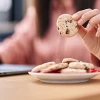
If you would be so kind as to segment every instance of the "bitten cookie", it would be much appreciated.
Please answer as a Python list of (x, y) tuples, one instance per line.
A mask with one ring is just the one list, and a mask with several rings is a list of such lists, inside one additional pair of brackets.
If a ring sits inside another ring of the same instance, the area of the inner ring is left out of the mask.
[(41, 72), (43, 73), (47, 73), (54, 72), (60, 70), (64, 68), (67, 68), (68, 66), (68, 64), (66, 63), (60, 63), (58, 64), (57, 64), (50, 66), (47, 68), (42, 70)]
[(78, 26), (77, 21), (75, 21), (73, 20), (71, 15), (67, 14), (63, 14), (59, 16), (57, 20), (57, 24), (56, 22), (59, 34), (63, 35), (61, 36), (71, 37), (75, 35), (78, 31), (79, 27)]
[(50, 66), (55, 64), (55, 62), (49, 62), (39, 65), (32, 69), (32, 72), (41, 72), (41, 70), (46, 68)]

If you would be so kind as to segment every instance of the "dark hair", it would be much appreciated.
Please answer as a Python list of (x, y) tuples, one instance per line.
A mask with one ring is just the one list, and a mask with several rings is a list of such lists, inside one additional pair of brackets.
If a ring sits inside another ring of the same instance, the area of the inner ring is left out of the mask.
[(50, 17), (49, 19), (50, 15), (49, 16), (50, 12), (49, 14), (50, 6), (50, 1), (52, 0), (35, 0), (34, 4), (35, 2), (35, 4), (37, 16), (37, 31), (40, 37), (44, 37), (49, 26), (49, 23), (50, 19), (49, 21)]
[(74, 4), (76, 5), (77, 11), (82, 10), (89, 8), (93, 9), (93, 8), (95, 1), (96, 0), (74, 0)]
[[(46, 31), (47, 31), (50, 24), (50, 14), (49, 16), (50, 12), (49, 14), (50, 8), (51, 0), (35, 0), (34, 4), (35, 2), (35, 4), (37, 16), (37, 30), (38, 34), (40, 37), (44, 37), (46, 35)], [(93, 8), (95, 1), (96, 0), (73, 0), (76, 7), (77, 11), (89, 8), (93, 9)], [(57, 0), (59, 1), (61, 0)]]

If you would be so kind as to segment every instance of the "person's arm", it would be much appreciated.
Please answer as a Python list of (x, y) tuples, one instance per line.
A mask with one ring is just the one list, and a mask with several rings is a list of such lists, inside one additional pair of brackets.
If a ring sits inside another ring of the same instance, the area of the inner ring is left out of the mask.
[[(91, 60), (93, 64), (100, 67), (100, 24), (99, 26), (100, 20), (100, 10), (96, 9), (87, 9), (80, 11), (76, 13), (72, 16), (73, 18), (73, 19), (77, 20), (79, 26), (79, 30), (78, 33), (83, 41), (86, 47), (89, 51), (91, 54)], [(82, 26), (84, 23), (88, 21), (89, 20), (87, 27), (85, 28)]]
[(0, 59), (1, 63), (12, 64), (28, 64), (32, 63), (31, 58), (32, 60), (33, 48), (33, 38), (35, 34), (32, 33), (35, 33), (35, 28), (33, 27), (35, 27), (33, 23), (35, 21), (33, 17), (34, 17), (34, 11), (31, 7), (31, 9), (28, 9), (28, 11), (24, 19), (19, 23), (18, 24), (15, 29), (15, 33), (10, 37), (5, 40), (4, 41), (4, 42), (0, 44)]

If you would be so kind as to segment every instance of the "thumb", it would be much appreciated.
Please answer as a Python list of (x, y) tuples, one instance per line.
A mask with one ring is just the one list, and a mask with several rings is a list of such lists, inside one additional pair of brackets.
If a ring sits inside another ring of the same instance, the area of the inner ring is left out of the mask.
[(81, 37), (82, 38), (86, 35), (87, 31), (86, 30), (83, 26), (79, 26), (79, 30), (78, 33)]

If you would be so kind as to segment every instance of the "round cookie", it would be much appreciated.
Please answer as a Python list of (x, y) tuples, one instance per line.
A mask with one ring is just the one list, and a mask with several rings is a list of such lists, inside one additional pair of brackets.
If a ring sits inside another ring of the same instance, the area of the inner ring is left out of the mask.
[(48, 62), (40, 65), (39, 65), (32, 69), (32, 72), (41, 72), (41, 70), (46, 68), (57, 63), (53, 62)]
[(73, 20), (71, 15), (67, 14), (63, 14), (59, 16), (57, 20), (57, 24), (56, 22), (59, 34), (63, 35), (61, 36), (71, 37), (75, 35), (78, 31), (79, 28), (78, 27), (77, 21), (75, 21)]
[(87, 71), (83, 69), (75, 69), (67, 68), (63, 68), (65, 69), (61, 69), (60, 73), (66, 73), (64, 74), (70, 73), (74, 74), (75, 73), (87, 73)]
[(76, 69), (80, 69), (89, 70), (94, 69), (94, 65), (90, 63), (82, 62), (73, 62), (69, 63), (69, 68)]
[(79, 62), (79, 60), (71, 58), (64, 58), (62, 61), (62, 63), (66, 63), (75, 62)]
[(68, 64), (66, 63), (61, 63), (57, 64), (50, 66), (46, 68), (41, 71), (43, 73), (49, 73), (54, 72), (60, 70), (64, 68), (67, 68), (68, 66)]

